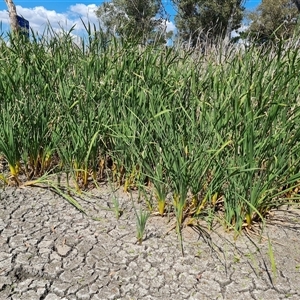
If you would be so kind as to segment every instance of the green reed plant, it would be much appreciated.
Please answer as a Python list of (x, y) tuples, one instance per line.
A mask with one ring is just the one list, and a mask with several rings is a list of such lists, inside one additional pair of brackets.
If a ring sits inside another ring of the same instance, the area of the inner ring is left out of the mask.
[[(245, 221), (250, 226), (252, 219), (257, 217), (257, 213), (264, 212), (272, 205), (272, 194), (278, 185), (278, 180), (282, 174), (284, 162), (290, 155), (290, 150), (286, 146), (285, 137), (280, 134), (288, 132), (285, 123), (281, 120), (286, 120), (287, 106), (282, 99), (278, 101), (274, 96), (281, 97), (281, 94), (274, 94), (274, 83), (268, 83), (280, 78), (270, 73), (271, 78), (266, 79), (265, 68), (270, 68), (271, 62), (268, 57), (262, 56), (268, 62), (260, 62), (261, 56), (256, 56), (255, 49), (252, 49), (249, 58), (247, 52), (243, 60), (235, 59), (230, 63), (236, 63), (235, 67), (229, 66), (230, 73), (225, 64), (215, 69), (215, 75), (209, 93), (214, 101), (210, 103), (209, 119), (215, 128), (216, 137), (228, 136), (233, 141), (232, 146), (225, 153), (221, 163), (224, 167), (224, 178), (229, 178), (224, 183), (224, 197), (226, 210), (225, 215), (229, 224), (235, 224), (239, 230)], [(237, 69), (239, 74), (245, 74), (243, 84), (235, 73)]]
[(272, 273), (273, 274), (275, 279), (277, 278), (277, 269), (275, 257), (273, 247), (270, 239), (268, 235), (268, 253), (270, 261)]
[(299, 72), (299, 50), (295, 47), (283, 44), (276, 48), (254, 47), (239, 50), (228, 45), (219, 52), (212, 49), (204, 55), (170, 47), (148, 46), (143, 47), (99, 33), (94, 33), (92, 26), (86, 24), (87, 38), (77, 45), (72, 39), (72, 29), (61, 36), (48, 27), (43, 36), (34, 36), (28, 41), (12, 40), (10, 45), (1, 42), (0, 63), (0, 154), (8, 163), (12, 175), (17, 178), (23, 173), (33, 180), (49, 171), (74, 177), (78, 190), (105, 178), (107, 173), (124, 186), (125, 192), (133, 189), (146, 190), (145, 183), (154, 188), (159, 213), (163, 215), (166, 210), (166, 194), (173, 194), (173, 202), (167, 207), (176, 217), (179, 238), (186, 217), (202, 217), (218, 210), (218, 217), (223, 216), (226, 226), (239, 232), (244, 226), (251, 227), (254, 221), (263, 219), (270, 208), (284, 202), (285, 193), (297, 185), (299, 178), (299, 85), (296, 77)]
[(143, 211), (141, 207), (138, 212), (133, 202), (132, 197), (131, 199), (134, 210), (136, 218), (137, 239), (137, 240), (140, 245), (142, 244), (142, 243), (145, 231), (146, 224), (148, 219), (150, 215), (150, 213), (146, 211)]
[(164, 173), (163, 167), (160, 162), (154, 167), (155, 171), (155, 176), (153, 179), (153, 185), (154, 189), (155, 197), (158, 203), (158, 211), (161, 216), (163, 216), (165, 212), (166, 200), (168, 192), (167, 182), (163, 182), (166, 180)]
[(118, 198), (115, 194), (115, 192), (112, 184), (110, 180), (109, 181), (109, 176), (107, 175), (109, 186), (112, 193), (113, 209), (114, 212), (117, 220), (122, 216), (123, 212), (122, 208), (121, 208), (119, 199)]
[(0, 137), (0, 151), (8, 163), (11, 176), (15, 179), (17, 183), (19, 183), (19, 179), (18, 178), (19, 174), (21, 154), (20, 153), (19, 141), (17, 135), (16, 130), (14, 130), (13, 122), (8, 122), (9, 117), (8, 116), (4, 116), (4, 120), (1, 120), (2, 133)]
[(25, 100), (21, 111), (23, 118), (22, 122), (23, 134), (22, 138), (23, 142), (22, 149), (22, 159), (25, 165), (25, 169), (27, 178), (40, 176), (41, 175), (48, 170), (51, 164), (51, 157), (53, 153), (53, 149), (55, 148), (55, 143), (52, 138), (53, 128), (51, 127), (53, 114), (52, 115), (50, 98), (48, 94), (49, 87), (45, 86), (42, 92), (38, 93), (40, 97), (33, 95), (38, 92), (33, 88), (30, 92), (24, 95), (25, 99), (28, 97), (30, 100)]

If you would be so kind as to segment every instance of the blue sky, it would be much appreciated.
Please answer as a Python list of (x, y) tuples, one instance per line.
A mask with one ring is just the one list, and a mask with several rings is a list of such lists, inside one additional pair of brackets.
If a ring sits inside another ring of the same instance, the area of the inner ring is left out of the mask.
[[(80, 34), (80, 32), (84, 32), (84, 28), (82, 24), (81, 19), (85, 22), (89, 21), (92, 23), (98, 23), (96, 16), (94, 12), (97, 7), (103, 0), (93, 2), (93, 0), (88, 1), (80, 0), (76, 1), (72, 0), (48, 0), (44, 1), (24, 0), (14, 0), (17, 9), (17, 13), (29, 21), (31, 28), (35, 31), (42, 32), (48, 20), (53, 28), (59, 31), (62, 27), (68, 30), (74, 25), (76, 25), (76, 34)], [(6, 32), (9, 27), (9, 22), (6, 4), (4, 0), (0, 0), (0, 19), (2, 30)], [(175, 13), (172, 7), (171, 0), (163, 0), (168, 13), (170, 14), (170, 22), (166, 23), (170, 30), (174, 30), (174, 23), (172, 22)], [(260, 4), (261, 0), (246, 0), (246, 9), (252, 9), (256, 7)]]
[[(69, 0), (65, 1), (53, 0), (44, 1), (24, 0), (15, 0), (14, 3), (25, 8), (33, 8), (38, 6), (42, 6), (46, 8), (48, 10), (54, 10), (59, 13), (66, 12), (71, 5), (73, 5), (78, 4), (78, 3), (87, 5), (92, 4), (100, 5), (99, 4), (103, 1), (93, 1), (95, 2), (81, 0), (77, 1)], [(262, 1), (260, 0), (246, 0), (246, 7), (248, 8), (252, 8), (257, 6)], [(5, 0), (1, 0), (3, 1), (0, 1), (0, 10), (4, 10), (6, 9), (6, 5), (4, 1)], [(166, 2), (170, 4), (167, 6), (170, 6), (171, 1), (165, 1)]]

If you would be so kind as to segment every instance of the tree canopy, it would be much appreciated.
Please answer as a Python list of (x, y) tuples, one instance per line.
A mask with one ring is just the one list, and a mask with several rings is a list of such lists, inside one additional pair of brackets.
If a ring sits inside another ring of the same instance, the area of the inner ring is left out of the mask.
[[(300, 6), (298, 0), (263, 0), (262, 2), (255, 11), (250, 13), (248, 17), (251, 22), (248, 30), (246, 31), (249, 35), (250, 39), (254, 40), (259, 43), (263, 43), (280, 40), (291, 38), (294, 34), (299, 14)], [(299, 4), (299, 10), (297, 9)]]
[(167, 17), (162, 4), (161, 0), (151, 0), (147, 1), (141, 0), (113, 0), (111, 1), (102, 3), (97, 10), (96, 13), (102, 25), (102, 29), (109, 33), (120, 37), (133, 39), (144, 44), (148, 43), (154, 40), (158, 40), (161, 42), (166, 42), (167, 38), (173, 33), (167, 33), (166, 22)]
[(203, 37), (206, 39), (224, 38), (230, 35), (231, 31), (240, 28), (242, 19), (244, 7), (243, 6), (244, 0), (172, 0), (177, 8), (177, 14), (175, 18), (176, 25), (178, 32), (177, 37), (184, 42), (190, 42), (193, 46)]

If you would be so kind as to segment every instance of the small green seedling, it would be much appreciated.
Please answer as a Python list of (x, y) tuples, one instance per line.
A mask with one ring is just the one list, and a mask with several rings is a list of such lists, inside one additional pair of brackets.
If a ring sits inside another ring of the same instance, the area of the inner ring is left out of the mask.
[(114, 196), (113, 197), (113, 210), (115, 213), (115, 217), (116, 215), (117, 220), (122, 216), (123, 212), (123, 211), (120, 207), (120, 203), (118, 198)]
[(132, 202), (136, 217), (137, 235), (137, 240), (140, 245), (142, 244), (144, 234), (146, 225), (146, 223), (151, 213), (143, 211), (140, 207), (140, 209), (138, 213), (134, 205), (133, 200)]
[(270, 238), (268, 236), (268, 252), (271, 265), (272, 272), (276, 279), (277, 275), (277, 270), (275, 258), (273, 249)]

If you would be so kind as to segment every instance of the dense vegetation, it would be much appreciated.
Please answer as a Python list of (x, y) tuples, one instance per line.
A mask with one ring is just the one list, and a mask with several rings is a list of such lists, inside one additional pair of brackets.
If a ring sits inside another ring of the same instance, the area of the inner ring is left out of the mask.
[(277, 48), (252, 47), (245, 49), (220, 44), (218, 48), (207, 49), (206, 54), (187, 52), (174, 48), (149, 46), (142, 47), (112, 39), (104, 44), (100, 35), (92, 38), (78, 46), (72, 41), (71, 32), (61, 36), (53, 36), (47, 39), (33, 37), (31, 42), (19, 38), (11, 39), (9, 45), (3, 41), (0, 46), (0, 156), (3, 163), (7, 162), (7, 171), (1, 175), (3, 183), (20, 185), (53, 174), (66, 174), (79, 191), (106, 180), (122, 185), (127, 192), (133, 189), (153, 192), (154, 200), (146, 198), (149, 209), (156, 210), (162, 215), (168, 210), (175, 212), (179, 232), (185, 217), (213, 219), (217, 216), (226, 227), (240, 231), (244, 225), (250, 227), (254, 222), (263, 219), (272, 207), (291, 200), (286, 194), (296, 188), (299, 177), (299, 141), (300, 135), (299, 82), (298, 75), (300, 71), (299, 49), (291, 45), (280, 44)]

